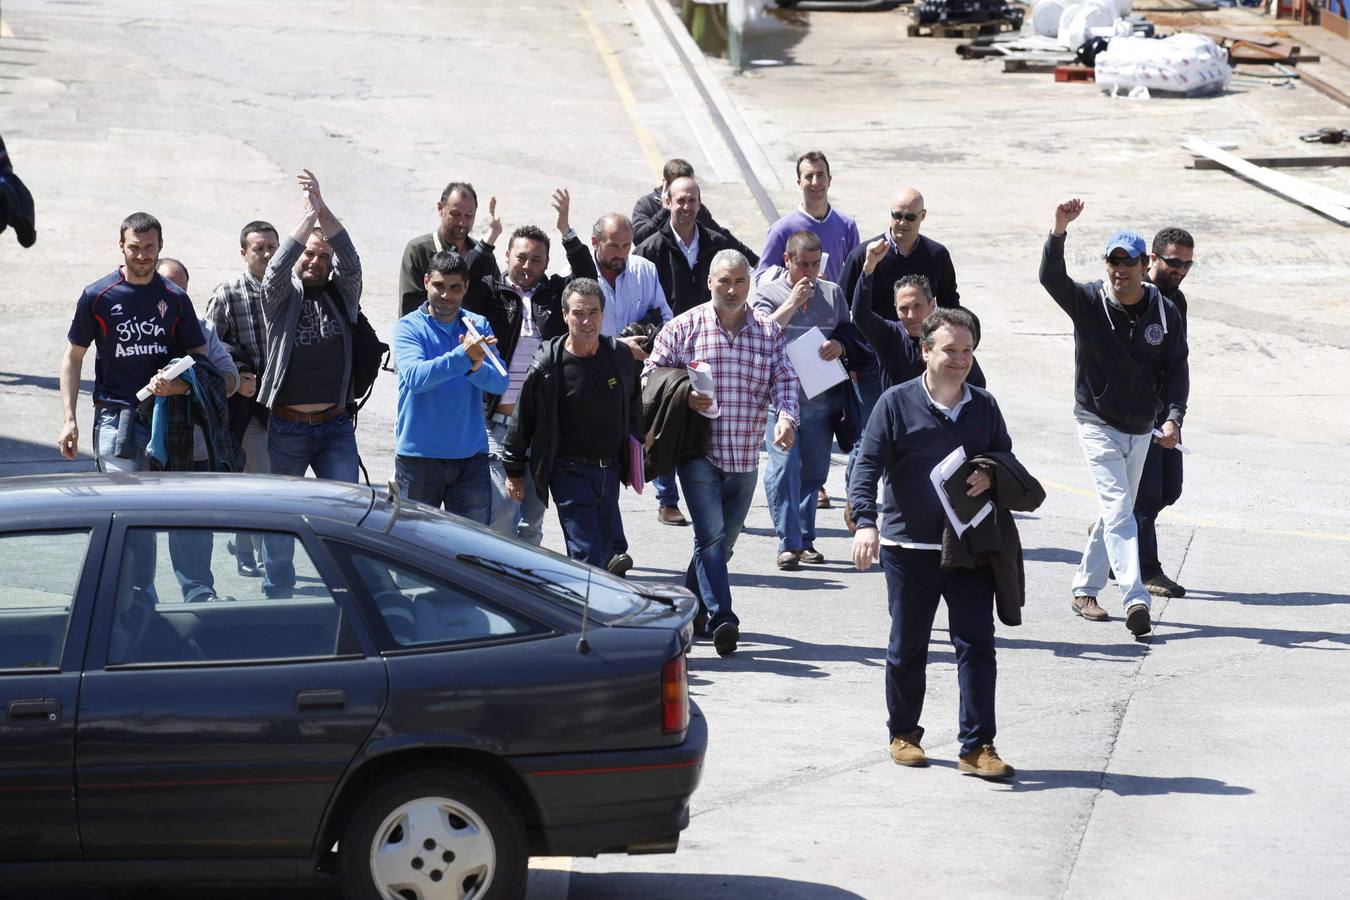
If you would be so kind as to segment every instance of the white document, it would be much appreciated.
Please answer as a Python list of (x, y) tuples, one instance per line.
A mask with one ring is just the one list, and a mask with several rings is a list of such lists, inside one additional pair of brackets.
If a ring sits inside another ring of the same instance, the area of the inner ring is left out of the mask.
[(957, 538), (961, 537), (965, 530), (976, 526), (992, 513), (994, 508), (992, 502), (987, 502), (972, 518), (969, 523), (962, 523), (950, 504), (942, 485), (944, 481), (948, 480), (966, 460), (966, 454), (963, 447), (959, 446), (930, 471), (930, 480)]
[(687, 367), (692, 387), (698, 394), (712, 399), (713, 403), (711, 408), (705, 411), (698, 411), (702, 415), (711, 419), (717, 419), (720, 415), (720, 411), (715, 394), (715, 383), (713, 379), (712, 369), (709, 363), (696, 360)]
[(819, 351), (826, 338), (818, 327), (814, 327), (786, 346), (787, 354), (799, 378), (803, 392), (809, 400), (848, 378), (847, 372), (839, 359), (827, 361), (820, 357)]
[[(1189, 454), (1193, 451), (1179, 442), (1175, 446), (1175, 448), (1184, 454)], [(1160, 439), (1164, 437), (1162, 431), (1158, 429), (1153, 429), (1152, 434), (1154, 438)]]

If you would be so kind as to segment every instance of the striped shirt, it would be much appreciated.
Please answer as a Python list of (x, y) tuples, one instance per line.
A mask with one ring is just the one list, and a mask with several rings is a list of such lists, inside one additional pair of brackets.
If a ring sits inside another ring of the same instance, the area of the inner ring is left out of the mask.
[(520, 297), (521, 319), (520, 331), (508, 365), (508, 386), (500, 400), (501, 404), (512, 405), (517, 402), (531, 362), (541, 342), (541, 337), (532, 315), (532, 298), (538, 286), (527, 292), (513, 284), (508, 278), (503, 280), (504, 286), (513, 291)]
[(724, 472), (749, 472), (758, 469), (759, 453), (764, 443), (766, 411), (771, 405), (797, 424), (799, 380), (786, 355), (786, 341), (781, 327), (747, 306), (745, 322), (734, 335), (725, 331), (717, 317), (713, 302), (704, 303), (672, 319), (658, 334), (652, 354), (645, 363), (648, 372), (657, 367), (686, 367), (695, 361), (710, 364), (720, 416), (712, 421), (709, 460)]
[(204, 319), (212, 324), (220, 341), (246, 358), (256, 374), (261, 376), (266, 356), (266, 337), (262, 309), (262, 284), (246, 269), (241, 275), (220, 284), (213, 291), (206, 307)]

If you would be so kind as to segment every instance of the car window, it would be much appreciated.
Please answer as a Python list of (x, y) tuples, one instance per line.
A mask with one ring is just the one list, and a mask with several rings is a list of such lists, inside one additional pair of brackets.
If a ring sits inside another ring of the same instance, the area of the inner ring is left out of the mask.
[(372, 600), (393, 639), (402, 647), (473, 642), (545, 633), (548, 629), (526, 617), (476, 596), (448, 580), (344, 545), (339, 551), (350, 574)]
[(82, 572), (89, 541), (89, 531), (0, 534), (0, 671), (59, 668), (75, 592)]
[(630, 615), (646, 607), (649, 601), (635, 592), (623, 579), (552, 552), (513, 539), (505, 538), (428, 507), (403, 506), (392, 530), (394, 536), (418, 545), (433, 553), (445, 553), (449, 547), (455, 560), (491, 574), (508, 594), (522, 587), (527, 587), (579, 612), (590, 596), (590, 615), (603, 622)]
[[(199, 528), (148, 529), (132, 528), (126, 531), (118, 579), (115, 612), (108, 653), (108, 665), (198, 662), (226, 662), (322, 658), (360, 651), (340, 609), (297, 536), (278, 532), (228, 532)], [(239, 563), (246, 553), (257, 554), (263, 574)]]

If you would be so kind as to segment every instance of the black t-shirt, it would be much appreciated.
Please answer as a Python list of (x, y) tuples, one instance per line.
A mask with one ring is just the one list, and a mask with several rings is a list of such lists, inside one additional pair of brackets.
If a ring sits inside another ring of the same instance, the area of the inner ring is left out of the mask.
[(346, 356), (341, 327), (335, 310), (323, 294), (304, 297), (295, 335), (295, 342), (283, 381), (274, 400), (274, 405), (287, 406), (320, 403), (339, 404)]
[(558, 456), (593, 459), (615, 457), (621, 448), (623, 439), (622, 424), (624, 398), (618, 374), (608, 353), (602, 351), (590, 357), (579, 357), (564, 348), (562, 356), (562, 389), (559, 394), (559, 437)]

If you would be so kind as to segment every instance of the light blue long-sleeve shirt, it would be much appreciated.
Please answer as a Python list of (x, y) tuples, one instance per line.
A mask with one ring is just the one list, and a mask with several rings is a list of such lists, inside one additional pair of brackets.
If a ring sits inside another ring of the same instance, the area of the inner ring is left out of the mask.
[(399, 380), (396, 428), (396, 452), (401, 455), (441, 459), (465, 459), (487, 451), (483, 394), (502, 394), (507, 388), (507, 377), (499, 372), (490, 360), (484, 360), (476, 371), (470, 371), (472, 362), (458, 340), (468, 332), (464, 322), (466, 316), (482, 336), (493, 335), (487, 319), (463, 309), (451, 324), (438, 323), (423, 306), (400, 319), (394, 327), (394, 348)]

